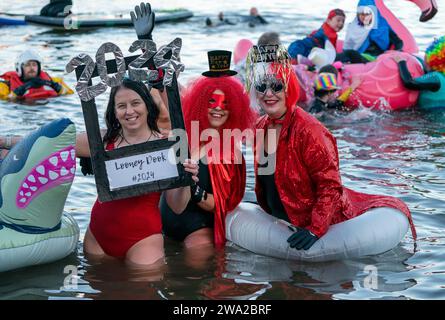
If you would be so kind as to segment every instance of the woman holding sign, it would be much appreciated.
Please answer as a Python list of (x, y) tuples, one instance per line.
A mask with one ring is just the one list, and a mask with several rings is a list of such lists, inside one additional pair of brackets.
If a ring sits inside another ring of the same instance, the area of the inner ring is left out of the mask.
[[(105, 255), (122, 258), (131, 263), (138, 264), (151, 264), (164, 257), (164, 251), (161, 218), (158, 206), (161, 193), (154, 192), (145, 195), (102, 203), (97, 200), (92, 210), (90, 224), (84, 239), (84, 249), (86, 253), (94, 255)], [(107, 129), (103, 137), (106, 150), (111, 150), (122, 147), (151, 141), (163, 138), (158, 128), (157, 123), (159, 112), (146, 86), (140, 82), (124, 79), (122, 85), (112, 88), (105, 116)], [(177, 212), (183, 211), (191, 197), (189, 186), (165, 191), (165, 198), (170, 207)], [(76, 144), (76, 155), (80, 157), (90, 157), (90, 151), (86, 134), (78, 136)], [(184, 164), (185, 170), (193, 174), (193, 179), (197, 181), (198, 166), (187, 159)]]
[(164, 234), (178, 241), (183, 241), (186, 248), (215, 244), (218, 247), (225, 245), (225, 217), (228, 211), (233, 210), (241, 201), (244, 195), (246, 178), (245, 162), (241, 152), (241, 143), (247, 129), (253, 128), (256, 115), (250, 108), (249, 97), (244, 91), (242, 84), (234, 76), (237, 72), (230, 70), (231, 52), (218, 50), (208, 52), (210, 71), (204, 72), (202, 76), (189, 85), (182, 97), (183, 112), (191, 149), (192, 159), (199, 159), (199, 183), (191, 189), (192, 196), (186, 208), (179, 215), (168, 202), (167, 196), (161, 200), (161, 210)]
[[(92, 210), (90, 224), (84, 239), (84, 249), (85, 253), (98, 256), (107, 256), (123, 258), (128, 262), (139, 265), (149, 265), (163, 258), (164, 252), (160, 212), (158, 206), (161, 193), (154, 192), (140, 196), (106, 202), (96, 201)], [(146, 86), (140, 82), (125, 79), (121, 85), (112, 88), (105, 116), (107, 129), (102, 132), (104, 145), (109, 150), (163, 138), (157, 126), (159, 111), (152, 98)], [(189, 186), (165, 191), (165, 197), (168, 204), (176, 212), (182, 212), (186, 206), (191, 196)], [(77, 135), (75, 149), (77, 157), (90, 157), (90, 150), (87, 135), (86, 133)], [(17, 137), (0, 137), (0, 150), (6, 147), (10, 148), (22, 139)], [(190, 160), (184, 162), (185, 171), (192, 173), (193, 179), (197, 181), (198, 168), (197, 164), (192, 164)]]

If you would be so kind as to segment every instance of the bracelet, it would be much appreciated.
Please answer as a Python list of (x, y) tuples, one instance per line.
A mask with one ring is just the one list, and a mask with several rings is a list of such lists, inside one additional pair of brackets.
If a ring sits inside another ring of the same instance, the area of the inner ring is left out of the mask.
[(194, 186), (191, 186), (191, 199), (194, 203), (198, 203), (202, 201), (205, 193), (206, 193), (204, 189), (195, 184)]

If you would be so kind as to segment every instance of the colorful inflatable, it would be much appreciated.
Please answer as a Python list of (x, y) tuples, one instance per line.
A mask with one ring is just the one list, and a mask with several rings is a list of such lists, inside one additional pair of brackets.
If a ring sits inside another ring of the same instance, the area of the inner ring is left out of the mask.
[[(365, 64), (344, 64), (339, 76), (339, 82), (344, 90), (348, 88), (351, 80), (352, 76), (358, 76), (363, 79), (362, 83), (354, 92), (346, 102), (346, 106), (352, 109), (362, 106), (375, 109), (392, 111), (410, 108), (417, 104), (419, 96), (419, 92), (406, 89), (403, 84), (399, 76), (397, 64), (393, 59), (393, 55), (400, 55), (406, 58), (409, 70), (414, 78), (418, 77), (424, 74), (421, 62), (413, 55), (418, 53), (418, 48), (414, 38), (408, 30), (391, 12), (384, 4), (382, 0), (370, 0), (374, 1), (377, 8), (392, 28), (404, 42), (403, 52), (395, 51), (390, 51), (378, 57), (376, 61)], [(313, 96), (313, 84), (314, 73), (307, 71), (304, 65), (294, 67), (301, 85), (300, 103), (304, 105), (309, 103)], [(407, 0), (414, 3), (422, 10), (421, 21), (427, 21), (433, 17), (437, 12), (437, 4), (432, 0)], [(246, 56), (245, 50), (248, 46), (245, 39), (241, 39), (235, 48), (234, 53), (234, 57), (239, 61)], [(337, 51), (341, 51), (342, 42), (338, 41)]]
[(242, 203), (226, 217), (226, 238), (235, 244), (257, 254), (283, 259), (313, 262), (321, 262), (361, 258), (366, 256), (380, 254), (395, 248), (405, 236), (409, 228), (409, 222), (405, 214), (393, 208), (385, 207), (372, 209), (357, 217), (331, 226), (326, 234), (322, 237), (308, 250), (297, 250), (290, 247), (287, 239), (294, 233), (288, 227), (288, 223), (264, 212), (258, 205), (251, 203)]
[[(398, 68), (392, 57), (395, 54), (399, 55), (399, 52), (389, 52), (380, 56), (375, 62), (364, 64), (353, 64), (345, 65), (340, 80), (344, 80), (343, 89), (348, 86), (352, 75), (360, 76), (363, 80), (362, 84), (355, 90), (353, 95), (346, 102), (346, 106), (353, 109), (359, 106), (384, 110), (400, 110), (410, 108), (416, 105), (419, 96), (418, 92), (407, 90), (403, 85), (398, 74)], [(407, 58), (408, 67), (413, 77), (417, 77), (423, 75), (423, 71), (422, 66), (412, 54), (418, 53), (418, 47), (414, 38), (408, 30), (393, 14), (384, 4), (383, 0), (372, 0), (382, 16), (383, 16), (394, 31), (404, 42), (403, 51), (408, 54), (402, 55)], [(437, 11), (437, 6), (435, 2), (431, 0), (409, 0), (417, 5), (422, 11), (421, 21), (427, 21), (433, 17)]]
[(75, 125), (68, 119), (61, 119), (52, 122), (42, 127), (25, 138), (13, 147), (0, 165), (0, 272), (23, 267), (51, 262), (62, 258), (73, 252), (76, 248), (79, 236), (79, 229), (75, 220), (68, 214), (62, 212), (74, 177), (76, 164), (74, 147), (76, 136)]

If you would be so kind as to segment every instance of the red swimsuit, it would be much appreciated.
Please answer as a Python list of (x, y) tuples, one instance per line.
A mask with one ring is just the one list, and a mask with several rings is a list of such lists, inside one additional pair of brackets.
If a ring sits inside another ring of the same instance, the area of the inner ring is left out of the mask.
[[(97, 241), (106, 254), (115, 257), (124, 257), (129, 249), (138, 242), (152, 235), (162, 233), (161, 215), (158, 207), (161, 193), (157, 192), (153, 192), (145, 195), (102, 203), (96, 200), (91, 213), (90, 230)], [(109, 143), (105, 149), (112, 150), (114, 147), (114, 143)]]

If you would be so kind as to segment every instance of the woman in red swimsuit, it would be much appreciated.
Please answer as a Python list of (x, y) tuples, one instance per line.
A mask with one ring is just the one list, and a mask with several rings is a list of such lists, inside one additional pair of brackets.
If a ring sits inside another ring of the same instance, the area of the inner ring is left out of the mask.
[[(160, 211), (158, 207), (160, 196), (160, 192), (153, 192), (145, 195), (102, 203), (97, 200), (93, 206), (90, 224), (84, 239), (84, 251), (89, 254), (102, 256), (106, 255), (119, 258), (125, 258), (126, 261), (134, 264), (143, 265), (151, 264), (158, 261), (164, 257), (164, 249)], [(121, 86), (115, 87), (111, 90), (110, 98), (105, 115), (107, 128), (103, 140), (107, 150), (145, 142), (162, 138), (157, 123), (159, 112), (147, 88), (141, 83), (125, 79)], [(179, 213), (184, 210), (191, 196), (189, 186), (165, 191), (165, 197), (171, 209)], [(86, 134), (77, 136), (76, 151), (78, 157), (90, 157), (90, 152)], [(184, 164), (185, 170), (193, 174), (193, 179), (197, 182), (198, 166), (187, 160)]]

